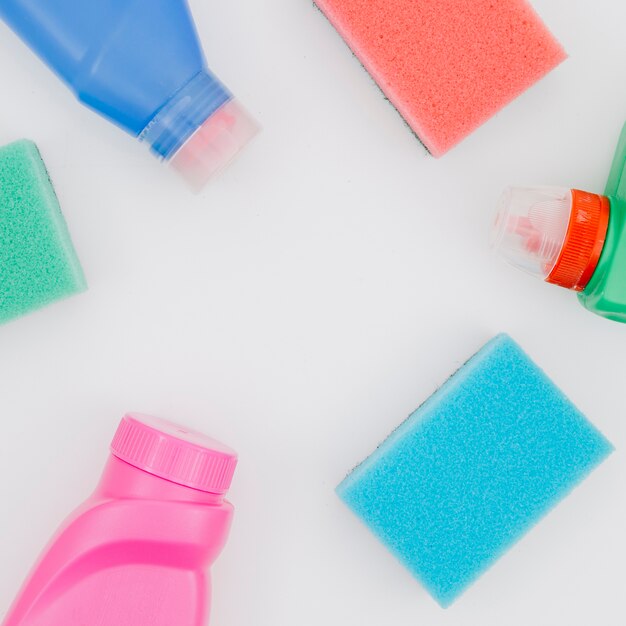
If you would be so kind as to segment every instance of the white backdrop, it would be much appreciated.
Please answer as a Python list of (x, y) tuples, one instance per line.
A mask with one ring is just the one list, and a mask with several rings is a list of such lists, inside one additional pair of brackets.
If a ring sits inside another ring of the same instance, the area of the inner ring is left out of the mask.
[[(572, 293), (545, 285), (501, 263), (488, 250), (487, 233), (495, 201), (506, 184), (556, 184), (602, 191), (626, 109), (626, 4), (611, 0), (535, 0), (534, 5), (569, 53), (570, 59), (439, 161), (427, 155), (328, 23), (308, 0), (233, 0), (226, 2), (191, 0), (210, 65), (265, 127), (238, 162), (199, 196), (192, 196), (133, 140), (76, 103), (65, 88), (6, 27), (0, 24), (0, 144), (27, 136), (39, 143), (91, 288), (85, 293), (0, 328), (0, 500), (0, 616), (4, 613), (36, 556), (59, 522), (96, 485), (116, 423), (127, 409), (173, 418), (223, 440), (239, 450), (241, 460), (231, 494), (237, 513), (229, 544), (216, 566), (212, 624), (223, 626), (286, 626), (416, 624), (456, 626), (611, 626), (625, 623), (624, 562), (626, 557), (625, 418), (626, 328), (585, 312)], [(341, 478), (480, 346), (500, 330), (511, 334), (618, 448), (614, 455), (447, 611), (442, 610), (339, 501), (333, 490)]]

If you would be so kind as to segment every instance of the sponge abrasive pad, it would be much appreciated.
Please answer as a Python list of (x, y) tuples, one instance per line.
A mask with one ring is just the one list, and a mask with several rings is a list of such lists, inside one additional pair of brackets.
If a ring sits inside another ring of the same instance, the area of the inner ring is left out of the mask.
[(44, 163), (35, 144), (25, 139), (0, 148), (0, 324), (62, 298), (84, 290), (86, 286), (84, 277)]
[(386, 441), (338, 486), (338, 495), (421, 582), (443, 607), (449, 604), (613, 450), (611, 445), (506, 334), (493, 339), (412, 415)]
[(440, 156), (566, 58), (564, 51), (526, 0), (314, 0), (419, 138), (433, 155)]

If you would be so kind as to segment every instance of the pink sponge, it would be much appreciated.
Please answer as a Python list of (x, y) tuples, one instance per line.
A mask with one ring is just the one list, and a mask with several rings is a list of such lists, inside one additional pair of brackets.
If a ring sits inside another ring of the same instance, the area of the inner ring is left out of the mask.
[(315, 0), (319, 6), (409, 125), (434, 156), (440, 156), (566, 58), (565, 52), (526, 0)]

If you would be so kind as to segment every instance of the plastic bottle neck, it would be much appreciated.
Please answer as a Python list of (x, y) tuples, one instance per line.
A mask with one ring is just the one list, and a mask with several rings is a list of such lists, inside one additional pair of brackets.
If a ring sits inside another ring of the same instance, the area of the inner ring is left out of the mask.
[(221, 505), (225, 501), (223, 496), (202, 491), (181, 485), (156, 476), (133, 466), (119, 459), (115, 455), (110, 455), (95, 493), (95, 495), (104, 498), (177, 501), (190, 502), (212, 505)]
[(232, 95), (220, 81), (207, 70), (203, 70), (197, 74), (174, 94), (159, 110), (140, 135), (140, 140), (146, 142), (155, 155), (168, 161), (202, 124), (216, 111), (227, 102), (232, 99)]

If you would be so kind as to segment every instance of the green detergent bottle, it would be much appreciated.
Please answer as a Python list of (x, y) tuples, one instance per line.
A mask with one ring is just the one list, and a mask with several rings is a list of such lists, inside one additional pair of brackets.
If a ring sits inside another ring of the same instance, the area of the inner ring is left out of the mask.
[(612, 320), (626, 323), (626, 124), (621, 134), (604, 194), (600, 195), (579, 190), (554, 187), (507, 188), (501, 197), (492, 230), (492, 246), (511, 264), (549, 282), (578, 292), (578, 299), (588, 310)]

